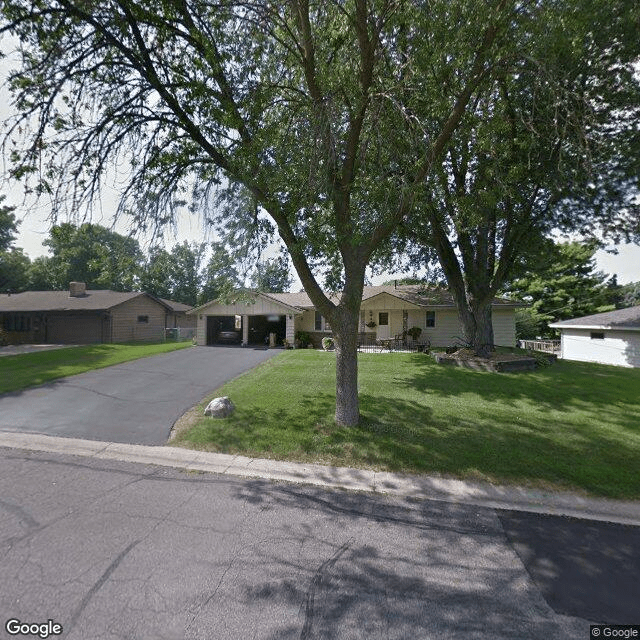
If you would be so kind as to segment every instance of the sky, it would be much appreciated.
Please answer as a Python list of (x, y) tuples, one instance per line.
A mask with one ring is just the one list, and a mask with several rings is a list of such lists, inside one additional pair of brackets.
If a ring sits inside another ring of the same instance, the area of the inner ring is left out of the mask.
[[(26, 207), (23, 203), (23, 185), (1, 180), (0, 185), (0, 193), (6, 196), (5, 203), (16, 207), (15, 214), (20, 221), (19, 232), (15, 245), (22, 248), (31, 259), (47, 254), (47, 249), (41, 243), (47, 237), (51, 224), (48, 218), (50, 212), (45, 202), (37, 206)], [(611, 275), (616, 274), (620, 284), (640, 281), (640, 244), (613, 246), (596, 253), (597, 269)], [(210, 229), (205, 228), (201, 219), (186, 212), (179, 218), (176, 231), (167, 232), (164, 238), (167, 248), (184, 241), (206, 242), (215, 239)], [(119, 194), (114, 190), (106, 190), (103, 195), (100, 207), (96, 207), (91, 216), (91, 222), (111, 228)], [(14, 114), (11, 104), (10, 96), (4, 84), (11, 62), (11, 55), (0, 61), (0, 125)], [(385, 280), (406, 276), (411, 274), (387, 273), (371, 278), (372, 284), (380, 284)], [(130, 231), (125, 222), (121, 221), (113, 227), (115, 231), (126, 234)], [(141, 245), (143, 249), (148, 248), (150, 238), (141, 237)], [(0, 177), (6, 168), (6, 158), (2, 157), (0, 167)], [(293, 285), (293, 291), (301, 288), (297, 277)], [(3, 51), (7, 51), (6, 40), (0, 44)]]

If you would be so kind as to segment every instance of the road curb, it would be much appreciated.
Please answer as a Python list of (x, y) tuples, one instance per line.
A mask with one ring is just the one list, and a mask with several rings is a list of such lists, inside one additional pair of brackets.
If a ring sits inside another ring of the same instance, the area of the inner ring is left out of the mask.
[(422, 499), (434, 500), (493, 508), (555, 515), (640, 526), (640, 502), (589, 498), (569, 493), (550, 492), (514, 486), (502, 486), (422, 475), (412, 475), (253, 458), (192, 450), (175, 447), (136, 445), (10, 432), (0, 432), (0, 447), (32, 451), (38, 451), (154, 465), (239, 477), (264, 479)]

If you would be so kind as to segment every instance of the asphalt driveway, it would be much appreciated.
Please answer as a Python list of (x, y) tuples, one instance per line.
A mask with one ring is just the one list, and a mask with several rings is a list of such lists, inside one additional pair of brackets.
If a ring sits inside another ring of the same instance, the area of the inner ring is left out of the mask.
[(129, 362), (57, 380), (41, 386), (0, 395), (0, 430), (39, 433), (49, 435), (135, 444), (160, 445), (166, 443), (172, 425), (187, 410), (220, 385), (279, 353), (275, 350), (229, 347), (194, 347)]

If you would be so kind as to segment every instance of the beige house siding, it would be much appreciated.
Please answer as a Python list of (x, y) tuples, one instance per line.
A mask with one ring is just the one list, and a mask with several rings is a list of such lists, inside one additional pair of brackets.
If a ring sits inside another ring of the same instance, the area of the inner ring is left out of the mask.
[[(460, 343), (462, 331), (456, 308), (449, 307), (421, 307), (387, 293), (382, 293), (366, 300), (362, 303), (360, 315), (360, 331), (369, 334), (372, 339), (380, 337), (394, 337), (402, 334), (403, 330), (417, 325), (423, 330), (420, 341), (429, 341), (433, 347), (445, 347)], [(324, 318), (321, 331), (315, 331), (315, 309), (306, 309), (300, 313), (294, 313), (294, 322), (289, 321), (290, 310), (276, 302), (256, 296), (254, 305), (243, 302), (227, 305), (223, 305), (212, 302), (197, 310), (197, 344), (206, 345), (206, 318), (210, 315), (230, 316), (235, 315), (254, 315), (287, 314), (287, 339), (292, 342), (294, 332), (304, 331), (312, 335), (314, 344), (318, 347), (322, 337), (331, 335), (331, 330), (325, 326)], [(495, 345), (515, 347), (515, 316), (513, 308), (499, 308), (493, 307), (493, 322)], [(383, 336), (387, 329), (379, 326), (380, 312), (388, 313), (389, 320), (388, 335)], [(435, 327), (426, 327), (427, 311), (435, 312)], [(365, 324), (371, 321), (375, 322), (377, 327), (369, 328)]]
[(515, 347), (516, 341), (515, 313), (514, 309), (498, 309), (494, 308), (492, 311), (492, 320), (494, 336), (494, 341), (497, 346)]
[[(193, 314), (186, 316), (196, 318), (196, 341), (198, 345), (207, 345), (207, 316), (243, 316), (243, 323), (246, 329), (246, 320), (247, 316), (270, 315), (286, 316), (286, 339), (293, 344), (295, 331), (300, 330), (298, 316), (294, 317), (294, 311), (285, 305), (257, 295), (252, 301), (240, 301), (230, 304), (223, 304), (213, 301), (199, 308)], [(312, 321), (313, 328), (313, 312), (311, 313)]]
[[(111, 337), (111, 342), (161, 341), (164, 337), (165, 322), (167, 313), (166, 308), (144, 294), (114, 307), (111, 311), (112, 326)], [(138, 316), (148, 316), (148, 322), (138, 322)]]

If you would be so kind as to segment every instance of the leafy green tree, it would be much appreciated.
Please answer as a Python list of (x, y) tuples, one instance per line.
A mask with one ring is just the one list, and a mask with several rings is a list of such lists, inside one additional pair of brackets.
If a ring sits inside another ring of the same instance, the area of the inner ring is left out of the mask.
[(615, 279), (597, 271), (594, 255), (597, 249), (595, 243), (582, 243), (576, 242), (555, 244), (548, 240), (544, 252), (530, 271), (511, 283), (507, 292), (508, 296), (527, 302), (530, 306), (517, 312), (516, 319), (517, 338), (551, 337), (554, 333), (548, 326), (551, 322), (589, 315), (614, 308), (617, 286), (610, 286)]
[(285, 257), (279, 257), (266, 260), (257, 264), (252, 275), (251, 286), (256, 291), (277, 293), (290, 291), (289, 290), (293, 281), (290, 271), (289, 260)]
[[(445, 161), (435, 166), (413, 217), (404, 229), (410, 240), (423, 250), (422, 263), (431, 260), (433, 247), (457, 303), (465, 341), (482, 356), (494, 347), (490, 305), (494, 297), (556, 229), (590, 236), (601, 232), (614, 240), (639, 238), (640, 224), (638, 191), (640, 170), (640, 137), (637, 126), (640, 115), (640, 82), (634, 65), (640, 52), (637, 31), (639, 4), (624, 1), (609, 3), (592, 2), (548, 4), (551, 15), (532, 29), (532, 54), (512, 68), (496, 75), (478, 96), (446, 150)], [(534, 326), (543, 327), (545, 320), (540, 316)]]
[(0, 198), (0, 293), (24, 291), (28, 285), (28, 274), (30, 263), (29, 258), (23, 253), (22, 249), (16, 248), (12, 246), (16, 238), (19, 222), (15, 219), (14, 208), (3, 204), (5, 197), (3, 194)]
[[(362, 289), (368, 262), (411, 211), (427, 177), (439, 164), (450, 139), (486, 82), (529, 59), (546, 18), (569, 22), (575, 6), (568, 7), (566, 15), (553, 15), (554, 2), (443, 0), (396, 2), (392, 0), (307, 2), (171, 2), (153, 6), (134, 0), (113, 2), (5, 0), (2, 6), (3, 28), (20, 40), (24, 64), (10, 80), (18, 109), (24, 114), (8, 132), (18, 138), (21, 126), (27, 137), (14, 152), (13, 177), (32, 179), (33, 190), (53, 195), (54, 213), (65, 199), (91, 201), (110, 162), (125, 156), (134, 170), (120, 209), (131, 213), (138, 228), (170, 221), (190, 185), (196, 184), (192, 207), (202, 206), (212, 187), (226, 179), (244, 185), (270, 217), (314, 306), (332, 323), (336, 347), (336, 423), (349, 426), (358, 423), (357, 336)], [(339, 293), (336, 297), (324, 295), (322, 277)]]
[(185, 242), (175, 245), (170, 253), (171, 267), (172, 299), (193, 306), (197, 304), (202, 284), (202, 262), (206, 245), (194, 243)]
[(143, 256), (137, 241), (133, 238), (123, 236), (99, 225), (84, 223), (78, 226), (69, 223), (52, 226), (49, 236), (43, 243), (53, 255), (34, 260), (31, 271), (32, 287), (41, 290), (65, 290), (71, 281), (84, 281), (89, 289), (109, 289), (117, 291), (131, 291), (137, 289), (138, 279), (138, 272)]
[(231, 254), (223, 242), (213, 242), (211, 245), (211, 255), (204, 271), (203, 284), (199, 302), (203, 304), (209, 301), (225, 299), (231, 296), (236, 290), (242, 286), (242, 279), (238, 271), (237, 265), (237, 261)]
[(172, 280), (173, 262), (171, 255), (163, 247), (155, 246), (149, 250), (149, 254), (140, 269), (140, 289), (145, 292), (160, 298), (167, 299), (173, 299), (173, 284)]
[(4, 251), (0, 251), (0, 293), (12, 293), (24, 291), (29, 288), (30, 259), (26, 256), (21, 248), (11, 248)]
[(618, 297), (617, 306), (620, 308), (624, 308), (634, 306), (640, 304), (640, 282), (629, 283), (629, 284), (620, 286), (618, 293)]
[(3, 204), (5, 197), (4, 195), (0, 195), (0, 252), (7, 251), (13, 244), (15, 240), (19, 223), (16, 219), (14, 212), (15, 208)]

